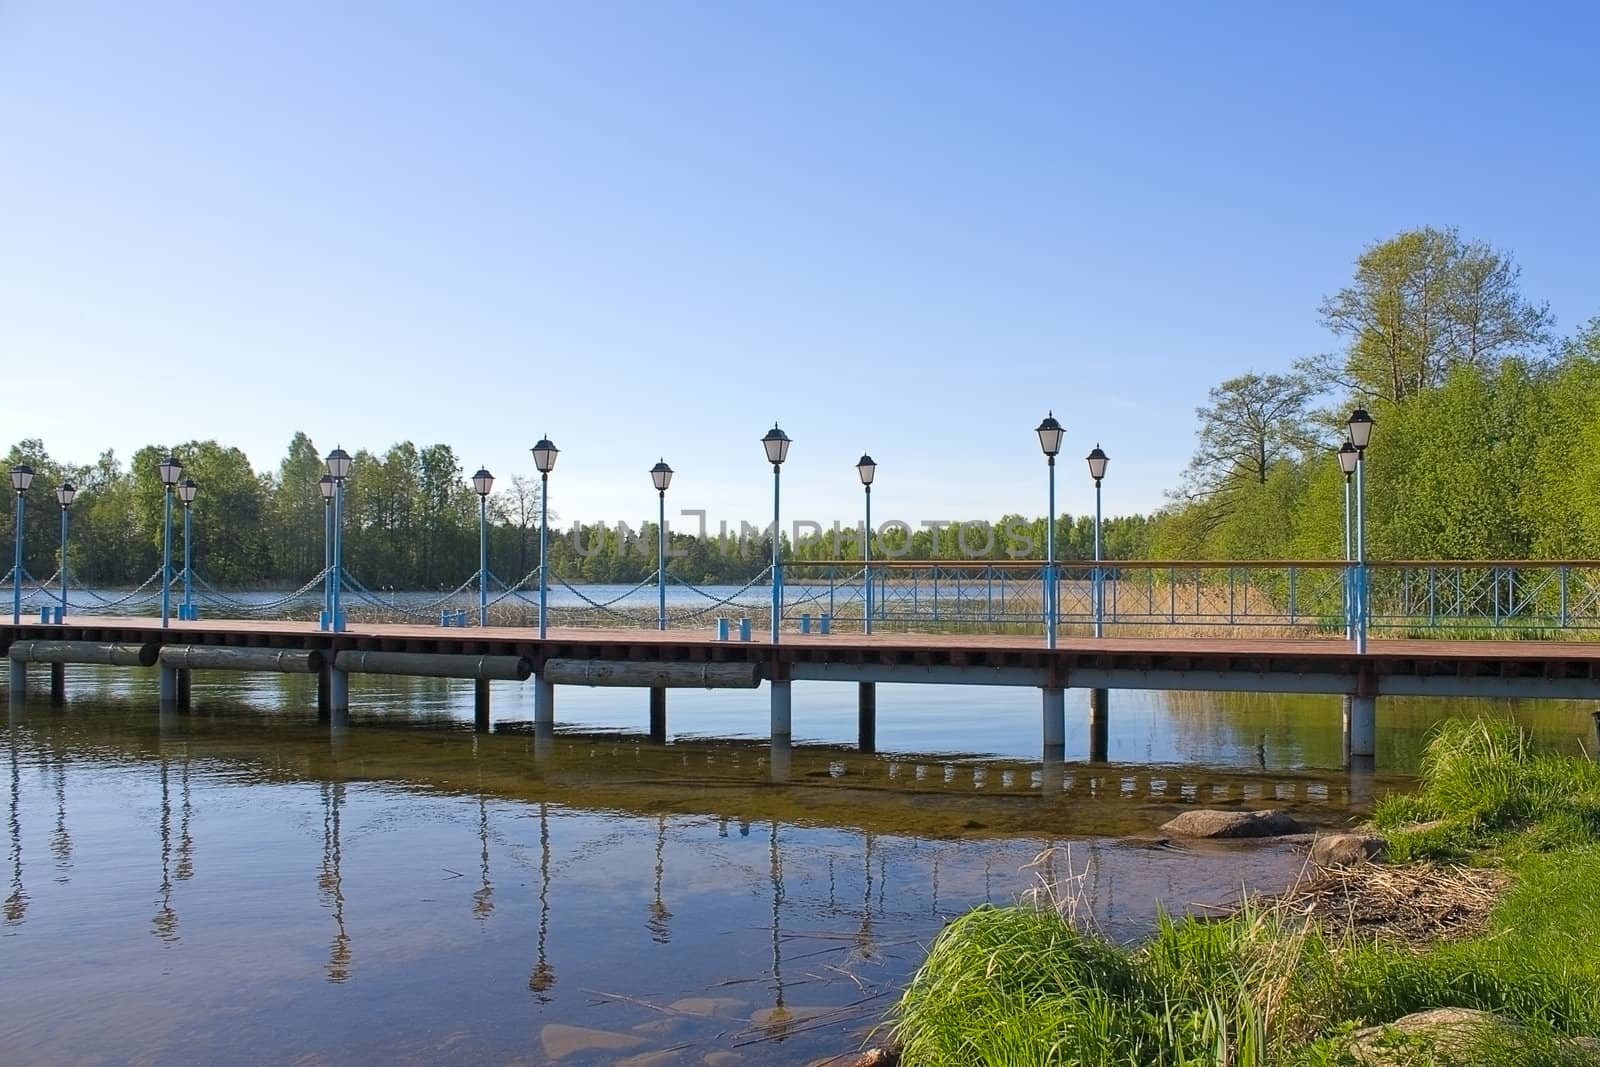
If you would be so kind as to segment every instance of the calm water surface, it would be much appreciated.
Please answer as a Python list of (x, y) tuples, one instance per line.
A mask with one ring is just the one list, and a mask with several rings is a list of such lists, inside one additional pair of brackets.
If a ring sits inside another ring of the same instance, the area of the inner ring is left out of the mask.
[(1317, 823), (1336, 826), (1385, 790), (1405, 787), (1429, 724), (1445, 713), (1513, 716), (1554, 746), (1579, 752), (1592, 728), (1582, 705), (1383, 701), (1378, 778), (1353, 781), (1338, 769), (1339, 705), (1323, 698), (1113, 693), (1110, 766), (1086, 765), (1085, 706), (1069, 703), (1069, 763), (1038, 766), (1039, 696), (1032, 691), (879, 686), (879, 757), (851, 754), (855, 688), (821, 683), (795, 685), (795, 746), (778, 781), (765, 743), (766, 693), (673, 693), (668, 747), (643, 744), (644, 693), (558, 689), (557, 720), (570, 725), (550, 743), (532, 733), (531, 687), (495, 683), (495, 734), (471, 734), (471, 683), (360, 678), (350, 727), (317, 725), (310, 680), (197, 675), (192, 713), (157, 715), (153, 673), (69, 669), (69, 704), (11, 708), (0, 756), (9, 845), (0, 951), (0, 1043), (6, 1063), (349, 1062), (592, 1064), (800, 1064), (853, 1046), (889, 1004), (945, 920), (986, 899), (1005, 903), (1040, 882), (1053, 883), (1112, 937), (1137, 938), (1158, 909), (1227, 901), (1243, 884), (1274, 889), (1293, 879), (1304, 858), (1286, 848), (1173, 850), (1130, 839), (1192, 803), (1278, 800)]

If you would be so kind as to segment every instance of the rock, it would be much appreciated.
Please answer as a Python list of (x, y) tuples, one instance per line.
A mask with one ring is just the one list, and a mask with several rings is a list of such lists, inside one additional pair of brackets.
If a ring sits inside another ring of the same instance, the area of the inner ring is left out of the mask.
[(643, 1038), (629, 1034), (562, 1024), (548, 1024), (540, 1031), (540, 1040), (546, 1056), (552, 1060), (559, 1060), (579, 1052), (631, 1050), (647, 1044)]
[(718, 1050), (706, 1054), (702, 1060), (707, 1067), (734, 1067), (745, 1062), (743, 1057), (736, 1053), (724, 1050)]
[(711, 1017), (731, 1018), (738, 1016), (744, 1006), (744, 1002), (733, 998), (721, 997), (691, 997), (678, 1000), (668, 1005), (669, 1010), (689, 1015)]
[[(1365, 1028), (1352, 1035), (1349, 1051), (1356, 1062), (1364, 1067), (1399, 1067), (1419, 1062), (1415, 1054), (1421, 1051), (1443, 1053), (1443, 1059), (1429, 1058), (1428, 1063), (1457, 1064), (1475, 1063), (1481, 1050), (1476, 1043), (1498, 1032), (1511, 1050), (1517, 1048), (1526, 1030), (1520, 1023), (1486, 1011), (1451, 1007), (1413, 1013), (1386, 1025)], [(1564, 1041), (1561, 1046), (1566, 1053), (1588, 1057), (1594, 1057), (1600, 1041), (1591, 1037), (1574, 1037)]]
[(681, 1049), (667, 1049), (641, 1053), (615, 1062), (613, 1067), (676, 1067), (682, 1062)]
[(1257, 811), (1231, 811), (1208, 809), (1186, 811), (1160, 827), (1160, 832), (1171, 836), (1193, 838), (1251, 838), (1268, 837), (1299, 832), (1304, 829), (1288, 813), (1278, 809), (1269, 809)]
[(1382, 863), (1387, 860), (1388, 842), (1382, 835), (1352, 832), (1331, 834), (1317, 837), (1312, 843), (1309, 856), (1311, 863), (1321, 867), (1333, 867), (1352, 866), (1367, 862)]
[(881, 1048), (871, 1048), (860, 1052), (841, 1054), (813, 1061), (807, 1067), (895, 1067), (899, 1062), (896, 1050)]

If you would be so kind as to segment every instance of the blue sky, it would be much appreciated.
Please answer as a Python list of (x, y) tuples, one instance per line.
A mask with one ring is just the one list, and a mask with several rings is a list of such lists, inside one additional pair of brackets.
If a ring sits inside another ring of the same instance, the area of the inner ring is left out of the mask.
[(41, 436), (55, 455), (81, 460), (154, 441), (216, 436), (271, 468), (299, 428), (325, 448), (442, 441), (503, 477), (533, 468), (526, 448), (546, 432), (563, 448), (551, 500), (564, 519), (636, 519), (654, 511), (647, 469), (662, 455), (679, 471), (670, 502), (735, 522), (768, 513), (770, 482), (757, 440), (776, 419), (796, 441), (784, 477), (787, 515), (853, 521), (860, 499), (852, 464), (864, 448), (880, 462), (874, 518), (934, 519), (1043, 511), (1044, 472), (1032, 428), (1049, 408), (1067, 425), (1062, 510), (1093, 507), (1081, 457), (1097, 441), (1112, 455), (1107, 512), (1155, 508), (1193, 451), (1194, 408), (1218, 380), (1332, 347), (1314, 312), (1367, 244), (1414, 225), (1453, 226), (1514, 253), (1530, 295), (1549, 302), (1563, 333), (1600, 312), (1600, 82), (1591, 59), (1600, 19), (1591, 5), (1185, 4), (809, 4), (12, 3), (0, 15), (0, 441)]

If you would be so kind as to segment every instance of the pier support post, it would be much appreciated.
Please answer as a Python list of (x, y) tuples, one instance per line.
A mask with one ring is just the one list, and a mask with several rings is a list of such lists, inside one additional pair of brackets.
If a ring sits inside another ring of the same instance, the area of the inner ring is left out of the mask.
[(26, 664), (14, 659), (8, 659), (10, 669), (9, 680), (9, 701), (14, 706), (19, 706), (25, 701), (27, 685)]
[(535, 726), (543, 726), (553, 731), (555, 719), (554, 712), (554, 686), (541, 671), (534, 679), (535, 691)]
[(858, 749), (864, 753), (874, 753), (876, 749), (875, 737), (876, 723), (876, 682), (861, 682), (857, 684), (859, 689), (858, 704)]
[(1089, 761), (1094, 762), (1106, 762), (1108, 758), (1108, 743), (1109, 689), (1096, 688), (1089, 691)]
[(1358, 759), (1371, 759), (1375, 756), (1376, 742), (1376, 697), (1358, 695), (1347, 698), (1344, 731), (1347, 752), (1353, 767)]
[(50, 700), (52, 704), (59, 705), (65, 702), (66, 689), (65, 680), (65, 663), (52, 663), (50, 674)]
[(1044, 759), (1063, 759), (1065, 746), (1065, 689), (1058, 687), (1044, 687), (1042, 691), (1042, 734)]
[(788, 783), (792, 772), (792, 748), (788, 738), (774, 738), (770, 751), (769, 780), (775, 784)]
[(333, 723), (347, 723), (349, 715), (349, 676), (347, 672), (333, 667), (329, 672), (329, 696), (330, 718)]
[(324, 666), (318, 671), (317, 682), (317, 718), (319, 723), (328, 723), (331, 718), (331, 666)]
[(162, 665), (159, 669), (159, 710), (164, 711), (175, 710), (177, 706), (178, 688), (178, 669)]
[(490, 732), (491, 713), (490, 680), (484, 678), (474, 679), (474, 730), (479, 733), (486, 733)]
[(774, 679), (770, 681), (771, 716), (770, 735), (773, 742), (781, 741), (787, 745), (791, 737), (791, 682), (787, 679)]
[(192, 669), (179, 669), (177, 680), (177, 704), (180, 709), (187, 710), (191, 707), (192, 687)]
[(663, 687), (650, 687), (649, 692), (649, 733), (650, 741), (655, 744), (665, 744), (667, 740), (667, 690)]

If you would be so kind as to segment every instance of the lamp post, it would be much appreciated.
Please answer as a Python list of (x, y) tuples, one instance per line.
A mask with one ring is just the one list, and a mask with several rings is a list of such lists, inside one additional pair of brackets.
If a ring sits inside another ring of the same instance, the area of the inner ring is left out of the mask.
[(197, 495), (199, 485), (191, 478), (185, 478), (177, 487), (177, 494), (183, 507), (184, 529), (184, 560), (183, 580), (184, 596), (179, 615), (180, 619), (192, 621), (197, 617), (192, 597), (192, 547), (193, 543), (192, 528), (192, 505)]
[(56, 491), (56, 495), (61, 513), (61, 558), (59, 574), (60, 582), (60, 604), (57, 623), (64, 621), (67, 604), (68, 576), (68, 565), (67, 556), (69, 525), (69, 509), (77, 493), (75, 485), (70, 481), (64, 481)]
[(1346, 622), (1346, 639), (1353, 639), (1355, 631), (1354, 583), (1349, 565), (1352, 557), (1352, 479), (1358, 464), (1359, 452), (1351, 441), (1346, 440), (1338, 450), (1336, 454), (1344, 479), (1344, 557), (1346, 564), (1344, 575)]
[(1109, 458), (1097, 443), (1086, 459), (1095, 488), (1094, 570), (1092, 588), (1094, 619), (1094, 637), (1099, 638), (1104, 637), (1104, 587), (1102, 533), (1102, 481), (1106, 474)]
[(541, 640), (547, 636), (548, 622), (547, 604), (548, 600), (549, 543), (548, 532), (548, 477), (558, 458), (559, 450), (548, 437), (542, 437), (531, 450), (541, 478), (541, 524), (540, 547), (539, 628)]
[(325, 474), (319, 479), (318, 487), (324, 506), (325, 515), (324, 566), (323, 576), (324, 590), (323, 629), (329, 628), (332, 615), (332, 566), (334, 533), (333, 526), (333, 504), (335, 492), (335, 482), (331, 475)]
[(865, 523), (862, 542), (863, 562), (865, 633), (870, 635), (872, 631), (873, 611), (873, 587), (870, 569), (871, 558), (870, 547), (873, 530), (871, 520), (871, 489), (875, 476), (876, 464), (868, 454), (863, 454), (856, 466), (864, 490), (865, 500)]
[(486, 468), (481, 468), (471, 477), (474, 490), (480, 498), (480, 522), (479, 623), (480, 627), (487, 625), (488, 592), (487, 583), (489, 574), (488, 559), (488, 545), (486, 500), (492, 489), (494, 478)]
[(767, 460), (772, 464), (774, 477), (774, 512), (772, 558), (772, 575), (771, 640), (774, 645), (779, 642), (782, 600), (780, 493), (780, 471), (792, 441), (776, 424), (762, 439)]
[(13, 589), (13, 624), (20, 624), (23, 575), (23, 527), (25, 512), (25, 494), (32, 482), (34, 475), (32, 468), (26, 464), (19, 464), (10, 471), (12, 486), (15, 492), (15, 536), (14, 567), (12, 575)]
[(650, 471), (653, 484), (658, 493), (658, 630), (667, 630), (666, 598), (667, 582), (667, 544), (664, 514), (664, 495), (670, 485), (674, 472), (662, 459)]
[(164, 629), (169, 625), (170, 617), (172, 511), (173, 489), (182, 478), (183, 466), (175, 455), (169, 454), (159, 463), (159, 476), (164, 489), (163, 562), (162, 568), (161, 625)]
[(328, 628), (336, 633), (344, 629), (342, 606), (343, 514), (343, 500), (345, 481), (349, 476), (353, 463), (352, 457), (341, 447), (337, 447), (326, 456), (327, 472), (334, 482), (333, 495), (333, 550)]
[(1047, 559), (1044, 577), (1045, 615), (1047, 648), (1056, 648), (1058, 606), (1056, 592), (1055, 559), (1055, 463), (1065, 431), (1051, 411), (1036, 429), (1042, 451), (1047, 458), (1049, 489), (1047, 523)]
[(1355, 598), (1356, 611), (1355, 628), (1356, 653), (1363, 654), (1367, 651), (1367, 630), (1370, 610), (1368, 580), (1366, 565), (1364, 490), (1364, 453), (1369, 444), (1375, 422), (1368, 412), (1358, 407), (1351, 413), (1347, 425), (1350, 442), (1356, 450), (1355, 489), (1356, 499), (1355, 548), (1357, 590)]

